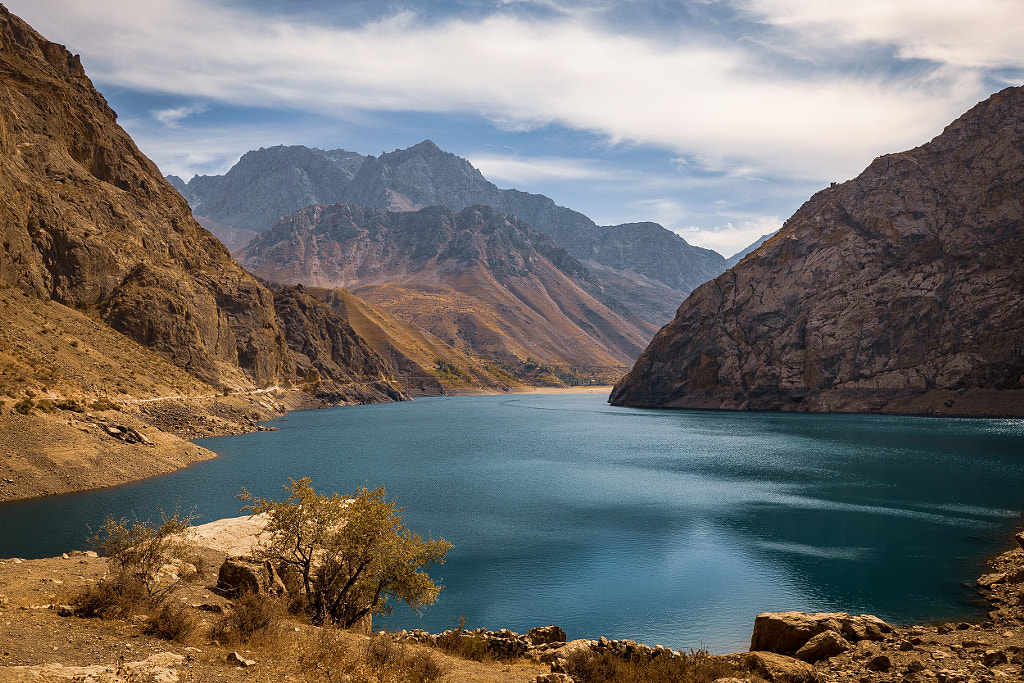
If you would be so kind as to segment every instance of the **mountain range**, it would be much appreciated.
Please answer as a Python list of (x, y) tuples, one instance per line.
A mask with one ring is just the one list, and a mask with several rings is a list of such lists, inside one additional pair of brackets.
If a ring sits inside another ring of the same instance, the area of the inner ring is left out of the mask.
[(237, 254), (249, 271), (266, 280), (301, 284), (330, 289), (346, 288), (359, 297), (428, 332), (449, 345), (514, 373), (529, 359), (572, 367), (592, 378), (615, 379), (639, 353), (653, 332), (607, 293), (594, 275), (547, 235), (540, 233), (519, 219), (485, 206), (473, 206), (457, 212), (438, 206), (413, 211), (395, 212), (340, 203), (328, 206), (314, 205), (283, 219)]
[(680, 301), (695, 287), (726, 270), (726, 260), (715, 251), (692, 246), (676, 234), (653, 222), (602, 227), (581, 213), (559, 206), (547, 196), (497, 188), (467, 160), (442, 150), (428, 139), (412, 147), (372, 157), (341, 150), (319, 150), (298, 146), (265, 148), (247, 153), (223, 176), (196, 176), (186, 183), (177, 177), (168, 178), (189, 201), (197, 218), (236, 253), (256, 235), (269, 229), (280, 219), (308, 205), (342, 202), (400, 212), (440, 205), (456, 212), (479, 204), (518, 218), (552, 238), (592, 272), (606, 290), (635, 315), (655, 329), (670, 320)]
[(930, 142), (910, 151), (878, 157), (855, 179), (820, 191), (802, 206), (771, 239), (724, 274), (698, 288), (685, 300), (674, 320), (662, 329), (614, 390), (610, 401), (616, 405), (763, 410), (837, 411), (1024, 416), (1024, 88), (1007, 88), (971, 109)]

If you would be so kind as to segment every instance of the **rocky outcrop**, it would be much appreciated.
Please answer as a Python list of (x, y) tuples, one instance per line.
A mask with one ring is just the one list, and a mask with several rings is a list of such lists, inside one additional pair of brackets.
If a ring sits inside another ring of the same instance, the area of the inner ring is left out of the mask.
[(272, 297), (230, 257), (226, 249), (194, 220), (187, 204), (116, 123), (116, 116), (86, 76), (78, 56), (46, 40), (19, 19), (0, 7), (0, 197), (0, 279), (39, 299), (52, 299), (69, 307), (96, 311), (108, 325), (160, 353), (206, 381), (216, 384), (246, 381), (258, 384), (271, 383), (285, 373), (286, 346), (274, 316)]
[(278, 287), (274, 294), (275, 307), (287, 341), (300, 383), (305, 389), (334, 403), (343, 402), (372, 403), (406, 398), (387, 371), (384, 361), (354, 330), (323, 301), (306, 293), (302, 287)]
[(820, 613), (785, 612), (781, 613), (762, 613), (756, 617), (750, 645), (750, 651), (763, 651), (792, 656), (811, 663), (849, 650), (856, 643), (862, 640), (879, 641), (895, 630), (892, 626), (872, 615), (852, 616), (846, 613)]
[(510, 369), (530, 358), (571, 366), (597, 377), (616, 376), (639, 351), (649, 329), (604, 290), (591, 272), (547, 235), (542, 234), (520, 220), (479, 205), (457, 213), (441, 207), (398, 213), (343, 204), (310, 207), (285, 219), (251, 243), (238, 258), (264, 280), (326, 288), (347, 288), (405, 322), (413, 323), (456, 349), (469, 351), (491, 363)]
[(858, 178), (817, 193), (768, 241), (731, 270), (697, 289), (681, 306), (674, 320), (660, 331), (610, 397), (615, 405), (764, 410), (857, 411), (959, 415), (1024, 415), (1024, 195), (1024, 89), (1010, 87), (974, 107), (931, 142), (908, 152), (879, 157)]
[(255, 560), (250, 557), (227, 557), (219, 569), (217, 585), (218, 589), (232, 596), (239, 596), (244, 594), (267, 595), (281, 595), (287, 592), (285, 585), (271, 563), (265, 560)]
[[(384, 383), (371, 390), (343, 389), (325, 396), (334, 402), (395, 399), (402, 393), (387, 386), (387, 370), (335, 313), (322, 310), (315, 322), (277, 315), (274, 296), (232, 258), (222, 244), (194, 220), (188, 205), (116, 123), (116, 116), (86, 76), (78, 57), (44, 38), (0, 6), (0, 184), (0, 284), (8, 284), (38, 300), (49, 300), (89, 314), (219, 390), (249, 390), (304, 381), (312, 370), (347, 387)], [(157, 367), (151, 360), (131, 373), (144, 375)], [(281, 303), (283, 313), (292, 314), (295, 307)], [(336, 167), (347, 163), (339, 150)], [(178, 189), (189, 190), (178, 178)]]

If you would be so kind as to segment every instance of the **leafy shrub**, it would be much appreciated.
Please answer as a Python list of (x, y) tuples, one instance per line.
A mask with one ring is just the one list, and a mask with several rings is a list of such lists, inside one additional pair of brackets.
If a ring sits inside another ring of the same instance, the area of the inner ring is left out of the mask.
[(308, 601), (307, 614), (318, 623), (328, 622), (348, 628), (367, 623), (373, 614), (390, 614), (389, 597), (396, 597), (415, 609), (433, 603), (441, 590), (421, 568), (443, 561), (451, 544), (443, 539), (424, 539), (404, 526), (402, 512), (395, 502), (387, 502), (384, 486), (371, 490), (362, 487), (350, 500), (335, 493), (329, 496), (316, 494), (308, 477), (284, 487), (291, 495), (283, 502), (255, 498), (243, 489), (239, 497), (253, 503), (244, 508), (255, 514), (267, 514), (269, 520), (264, 532), (268, 540), (254, 550), (254, 554), (298, 577)]
[(53, 403), (48, 399), (43, 398), (36, 402), (35, 407), (39, 410), (45, 413), (49, 414), (53, 412), (55, 408)]
[(24, 415), (30, 415), (34, 407), (34, 403), (31, 398), (27, 398), (19, 402), (14, 405), (14, 410), (18, 413)]

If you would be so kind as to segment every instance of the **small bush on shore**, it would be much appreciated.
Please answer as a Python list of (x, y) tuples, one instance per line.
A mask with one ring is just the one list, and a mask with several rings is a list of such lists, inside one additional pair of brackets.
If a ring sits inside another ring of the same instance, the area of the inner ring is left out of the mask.
[(710, 683), (715, 680), (735, 674), (735, 669), (722, 659), (711, 655), (702, 649), (674, 658), (663, 657), (652, 659), (645, 658), (625, 659), (610, 652), (597, 653), (586, 651), (574, 652), (567, 660), (566, 672), (577, 683)]
[(395, 641), (389, 635), (375, 635), (361, 648), (350, 649), (346, 644), (340, 630), (334, 627), (326, 626), (316, 629), (299, 647), (298, 661), (300, 670), (308, 683), (339, 683), (343, 681), (351, 683), (438, 683), (446, 679), (451, 668), (434, 653), (416, 649)]
[(161, 525), (155, 526), (148, 522), (133, 521), (108, 517), (100, 531), (89, 539), (92, 546), (122, 575), (140, 577), (150, 595), (163, 590), (155, 579), (161, 567), (175, 557), (196, 555), (195, 551), (186, 540), (194, 516), (182, 516), (176, 511), (172, 516), (163, 515)]
[(258, 638), (266, 644), (277, 639), (280, 634), (285, 608), (282, 602), (279, 598), (247, 592), (238, 597), (233, 603), (231, 610), (220, 619), (214, 626), (212, 634), (217, 641), (223, 644), (244, 644)]
[(15, 404), (13, 407), (16, 412), (23, 415), (30, 415), (34, 407), (34, 403), (31, 398), (27, 398)]
[(145, 612), (158, 605), (163, 596), (152, 596), (143, 578), (122, 572), (99, 583), (88, 587), (72, 600), (76, 614), (86, 617), (113, 618), (128, 618), (135, 614)]
[(494, 658), (488, 647), (486, 639), (481, 633), (465, 633), (466, 616), (461, 616), (458, 628), (443, 633), (439, 638), (437, 644), (438, 649), (448, 654), (464, 659), (480, 662), (488, 662), (493, 660)]
[(151, 618), (147, 624), (146, 632), (153, 634), (165, 639), (183, 642), (189, 639), (195, 632), (197, 628), (196, 618), (190, 610), (177, 604), (169, 603), (163, 605), (153, 618)]

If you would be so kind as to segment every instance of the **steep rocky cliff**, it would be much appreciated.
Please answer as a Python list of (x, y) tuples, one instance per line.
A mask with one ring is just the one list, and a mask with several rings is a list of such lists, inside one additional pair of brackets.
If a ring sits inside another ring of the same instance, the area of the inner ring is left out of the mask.
[(548, 237), (516, 218), (479, 205), (457, 213), (441, 207), (399, 213), (342, 203), (329, 206), (312, 206), (279, 222), (238, 255), (244, 264), (262, 278), (278, 282), (330, 288), (345, 287), (401, 319), (416, 324), (457, 349), (470, 349), (483, 358), (505, 365), (533, 357), (544, 362), (583, 366), (607, 375), (621, 370), (640, 350), (650, 331), (604, 291), (591, 272)]
[[(300, 346), (285, 330), (277, 316), (273, 295), (232, 259), (225, 247), (193, 219), (189, 206), (116, 123), (116, 116), (86, 76), (78, 57), (44, 38), (0, 5), (0, 279), (37, 299), (48, 299), (88, 313), (215, 387), (246, 389), (289, 382), (296, 378), (296, 359), (288, 345)], [(383, 371), (380, 366), (366, 372), (375, 378)]]
[(485, 205), (507, 214), (513, 214), (540, 231), (549, 235), (581, 262), (635, 314), (656, 327), (670, 319), (683, 296), (702, 283), (724, 271), (726, 260), (714, 251), (693, 246), (674, 233), (653, 222), (600, 227), (584, 214), (559, 206), (547, 196), (497, 188), (467, 160), (442, 150), (428, 139), (412, 147), (366, 158), (343, 150), (324, 151), (302, 147), (276, 147), (249, 152), (225, 176), (199, 176), (177, 186), (188, 199), (200, 220), (235, 252), (243, 248), (255, 234), (270, 228), (279, 218), (307, 205), (343, 202), (395, 211), (406, 211), (440, 205), (456, 211), (475, 205)]
[(858, 178), (816, 193), (768, 242), (729, 271), (696, 290), (680, 308), (675, 319), (662, 329), (612, 394), (610, 401), (616, 405), (820, 411), (865, 411), (973, 415), (1024, 415), (1024, 88), (1003, 90), (970, 110), (930, 143), (909, 151), (877, 158)]

